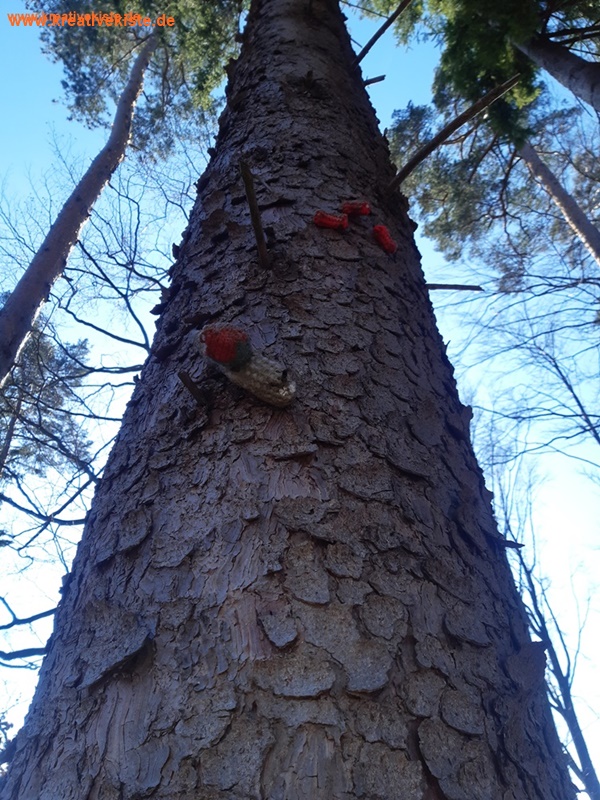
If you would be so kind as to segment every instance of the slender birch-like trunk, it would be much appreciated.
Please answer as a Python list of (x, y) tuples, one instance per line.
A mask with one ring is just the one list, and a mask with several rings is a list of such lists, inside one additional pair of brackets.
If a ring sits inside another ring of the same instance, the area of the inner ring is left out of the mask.
[[(469, 439), (469, 410), (462, 407), (435, 321), (402, 197), (385, 191), (395, 173), (361, 80), (338, 4), (332, 0), (253, 0), (241, 55), (233, 70), (215, 153), (198, 185), (199, 195), (174, 271), (170, 298), (97, 494), (61, 604), (37, 691), (0, 796), (1, 800), (440, 800), (567, 800), (574, 798), (545, 694), (543, 645), (533, 643)], [(271, 407), (212, 370), (200, 354), (197, 335), (206, 322), (231, 324), (248, 335), (255, 350), (280, 362), (297, 385), (296, 398), (286, 408)], [(270, 258), (260, 264), (239, 161), (251, 169)], [(348, 200), (369, 201), (373, 215), (353, 218), (345, 231), (316, 227), (315, 211), (336, 212)], [(384, 251), (373, 236), (373, 225), (385, 225), (398, 246), (395, 256)]]
[(23, 401), (23, 388), (19, 387), (18, 395), (16, 400), (6, 428), (3, 434), (3, 440), (0, 449), (0, 481), (2, 478), (10, 452), (11, 446), (13, 440)]
[(150, 36), (143, 44), (133, 66), (129, 80), (118, 102), (111, 133), (106, 144), (93, 161), (63, 206), (44, 241), (0, 311), (0, 387), (4, 383), (30, 333), (37, 317), (47, 300), (53, 284), (63, 274), (69, 254), (75, 245), (96, 201), (123, 158), (130, 139), (135, 104), (142, 89), (144, 74), (157, 44), (156, 37)]
[(569, 192), (567, 192), (559, 180), (542, 160), (531, 143), (527, 141), (519, 148), (518, 153), (526, 163), (534, 179), (538, 181), (551, 198), (573, 231), (593, 257), (596, 262), (600, 267), (600, 230), (594, 225)]
[(513, 43), (518, 49), (526, 55), (538, 66), (546, 71), (566, 88), (579, 98), (592, 106), (596, 111), (600, 112), (600, 62), (591, 62), (582, 58), (560, 44), (541, 37), (536, 37), (525, 42)]

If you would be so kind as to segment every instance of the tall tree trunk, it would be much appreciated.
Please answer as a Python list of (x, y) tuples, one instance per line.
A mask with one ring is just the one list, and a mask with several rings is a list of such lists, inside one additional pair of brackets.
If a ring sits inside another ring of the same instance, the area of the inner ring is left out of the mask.
[(3, 439), (0, 448), (0, 482), (1, 482), (8, 459), (16, 428), (19, 418), (23, 401), (24, 393), (24, 387), (19, 385), (17, 397), (11, 410), (7, 406), (7, 411), (10, 415), (7, 421), (5, 417), (4, 423), (8, 423), (3, 434)]
[[(431, 308), (401, 196), (385, 196), (394, 171), (362, 84), (339, 9), (334, 0), (255, 0), (249, 13), (243, 50), (231, 80), (214, 157), (198, 185), (200, 194), (173, 275), (172, 293), (96, 497), (60, 607), (38, 688), (1, 796), (2, 800), (108, 800), (142, 798), (189, 800), (376, 800), (574, 798), (544, 693), (544, 651), (532, 642), (468, 436), (469, 412), (461, 406)], [(234, 323), (248, 332), (255, 347), (285, 364), (297, 383), (297, 398), (286, 408), (272, 408), (210, 371), (197, 350), (198, 330), (206, 320)], [(252, 226), (238, 167), (241, 157), (252, 168), (272, 257), (271, 269), (258, 266)], [(335, 212), (343, 200), (368, 199), (375, 217), (360, 217), (345, 231), (319, 229), (312, 221), (316, 209)], [(387, 225), (400, 246), (394, 260), (372, 238), (372, 222)], [(177, 373), (190, 375), (213, 400), (207, 408), (199, 407)]]
[(517, 48), (531, 59), (536, 65), (545, 70), (570, 91), (584, 101), (600, 112), (600, 62), (590, 62), (578, 56), (562, 45), (541, 37), (535, 37), (524, 43), (514, 43)]
[(573, 231), (593, 257), (596, 262), (600, 267), (600, 230), (595, 226), (554, 174), (542, 160), (530, 142), (526, 141), (519, 149), (518, 153), (526, 163), (532, 175), (543, 187), (550, 196)]
[(42, 244), (0, 311), (0, 388), (4, 383), (31, 331), (36, 318), (47, 300), (53, 284), (63, 274), (69, 254), (79, 238), (82, 229), (103, 189), (124, 157), (130, 138), (135, 105), (142, 88), (145, 71), (158, 42), (152, 34), (142, 46), (132, 69), (129, 80), (118, 102), (111, 133), (106, 144), (93, 161), (65, 203)]

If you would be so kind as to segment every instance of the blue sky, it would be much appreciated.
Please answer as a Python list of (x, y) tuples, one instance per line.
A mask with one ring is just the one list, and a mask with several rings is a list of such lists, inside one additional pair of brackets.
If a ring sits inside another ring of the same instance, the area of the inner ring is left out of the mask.
[[(51, 130), (75, 140), (80, 151), (92, 157), (105, 140), (106, 132), (99, 130), (90, 131), (78, 123), (68, 121), (61, 88), (62, 68), (42, 54), (37, 28), (10, 27), (5, 12), (0, 19), (0, 73), (5, 77), (0, 88), (3, 109), (7, 110), (4, 123), (0, 128), (0, 171), (2, 175), (8, 174), (16, 192), (28, 193), (27, 174), (30, 169), (33, 175), (51, 166), (56, 157), (51, 140)], [(393, 109), (405, 106), (409, 99), (418, 103), (429, 102), (432, 74), (436, 59), (434, 48), (429, 45), (422, 45), (403, 54), (395, 47), (393, 35), (389, 30), (363, 61), (363, 72), (368, 78), (387, 73), (386, 81), (370, 86), (370, 92), (383, 129), (390, 124)], [(352, 22), (354, 37), (363, 46), (378, 26), (377, 22)], [(25, 10), (23, 0), (2, 0), (6, 12), (17, 13)]]
[[(60, 83), (62, 76), (62, 66), (52, 63), (48, 57), (42, 54), (37, 28), (11, 27), (4, 12), (0, 18), (0, 73), (4, 78), (0, 87), (4, 120), (0, 128), (0, 173), (9, 179), (11, 188), (19, 195), (27, 195), (29, 191), (28, 173), (37, 178), (58, 160), (51, 138), (52, 130), (76, 140), (82, 153), (88, 152), (91, 156), (106, 138), (106, 131), (89, 131), (76, 123), (67, 121), (68, 113), (62, 102), (62, 89)], [(3, 10), (17, 13), (24, 10), (23, 0), (2, 0)]]
[[(42, 183), (46, 170), (62, 169), (56, 141), (85, 167), (104, 143), (108, 134), (105, 130), (90, 131), (77, 122), (68, 121), (68, 112), (62, 102), (61, 68), (41, 53), (37, 29), (10, 27), (4, 13), (0, 18), (0, 74), (5, 77), (0, 86), (0, 104), (4, 118), (0, 128), (0, 184), (9, 203), (26, 199), (31, 193), (31, 185)], [(600, 502), (596, 496), (592, 504), (590, 491), (576, 469), (566, 470), (563, 464), (546, 461), (553, 479), (547, 488), (540, 486), (536, 519), (545, 541), (545, 570), (560, 587), (560, 578), (565, 578), (564, 587), (559, 590), (574, 626), (576, 613), (569, 598), (570, 571), (579, 570), (578, 559), (590, 551), (597, 533), (594, 519), (600, 518)], [(367, 78), (386, 73), (386, 81), (370, 86), (371, 97), (383, 128), (389, 126), (393, 109), (404, 107), (409, 100), (417, 104), (429, 102), (432, 77), (437, 58), (432, 45), (419, 45), (407, 51), (396, 48), (392, 32), (387, 32), (363, 62), (363, 73)], [(461, 279), (428, 244), (419, 242), (429, 280), (455, 281)], [(364, 45), (379, 23), (351, 23), (351, 32), (360, 45)], [(600, 683), (591, 663), (584, 657), (581, 668), (585, 677), (579, 692), (594, 695), (582, 686)], [(23, 0), (4, 0), (2, 10), (17, 13), (24, 10)], [(5, 284), (0, 261), (0, 288), (10, 288), (10, 278)], [(598, 748), (599, 732), (589, 739)], [(4, 705), (0, 680), (0, 711)], [(591, 645), (587, 657), (590, 662), (594, 659)], [(446, 329), (445, 338), (452, 338), (452, 329)], [(594, 714), (588, 717), (589, 726), (594, 724)]]

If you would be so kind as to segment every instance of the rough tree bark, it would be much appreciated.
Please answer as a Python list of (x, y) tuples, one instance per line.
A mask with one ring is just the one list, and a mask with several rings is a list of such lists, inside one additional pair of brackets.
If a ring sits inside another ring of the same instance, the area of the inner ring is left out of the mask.
[(572, 93), (600, 112), (600, 63), (587, 61), (574, 53), (564, 46), (542, 37), (535, 37), (526, 42), (514, 43), (515, 47), (520, 50), (538, 66), (546, 71)]
[(158, 42), (152, 34), (142, 46), (134, 64), (128, 81), (118, 102), (111, 133), (106, 144), (95, 158), (63, 206), (45, 239), (0, 311), (0, 388), (4, 383), (31, 331), (34, 323), (47, 299), (54, 283), (63, 274), (69, 254), (75, 245), (96, 201), (123, 158), (130, 139), (135, 104), (142, 89), (144, 74)]
[[(469, 800), (566, 800), (574, 797), (544, 694), (544, 653), (532, 643), (469, 439), (469, 413), (460, 403), (430, 305), (409, 222), (398, 194), (389, 200), (384, 190), (395, 174), (358, 73), (340, 11), (334, 0), (255, 0), (249, 14), (242, 54), (233, 72), (214, 157), (198, 185), (200, 195), (175, 266), (170, 300), (97, 494), (61, 605), (36, 694), (0, 797), (4, 800), (131, 800), (144, 797), (184, 800)], [(275, 410), (211, 373), (197, 351), (198, 330), (206, 320), (234, 322), (248, 330), (256, 347), (288, 366), (298, 385), (297, 397), (289, 407)], [(270, 270), (259, 267), (239, 165), (241, 157), (252, 167), (273, 261)], [(371, 201), (374, 218), (361, 217), (344, 232), (316, 228), (314, 210), (336, 211), (341, 201), (355, 198)], [(371, 237), (372, 222), (387, 224), (400, 246), (395, 258), (385, 254)], [(201, 409), (176, 373), (190, 374), (206, 393), (213, 388), (213, 406)]]
[(566, 221), (576, 235), (584, 245), (600, 267), (600, 231), (591, 221), (572, 196), (565, 189), (556, 176), (541, 159), (533, 146), (527, 141), (519, 148), (518, 152), (527, 165), (534, 179), (539, 182), (558, 208)]

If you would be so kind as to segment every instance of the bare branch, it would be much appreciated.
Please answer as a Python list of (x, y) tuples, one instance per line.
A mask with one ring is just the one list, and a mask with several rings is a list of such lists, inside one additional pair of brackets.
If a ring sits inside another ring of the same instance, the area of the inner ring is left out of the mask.
[(363, 48), (357, 56), (352, 64), (352, 68), (356, 69), (360, 63), (365, 57), (376, 43), (396, 20), (400, 15), (408, 6), (412, 0), (402, 0), (396, 9), (380, 27)]
[(490, 106), (518, 83), (520, 75), (519, 73), (487, 93), (475, 103), (449, 123), (413, 156), (397, 174), (386, 188), (386, 192), (390, 194), (401, 185), (420, 163), (426, 159), (430, 154), (457, 130), (474, 117)]
[(478, 285), (460, 284), (449, 284), (427, 283), (426, 288), (430, 290), (445, 290), (468, 291), (484, 291), (483, 287)]
[(47, 646), (42, 648), (29, 648), (10, 652), (0, 651), (0, 660), (3, 661), (13, 661), (11, 660), (26, 658), (34, 656), (41, 656), (47, 654)]

